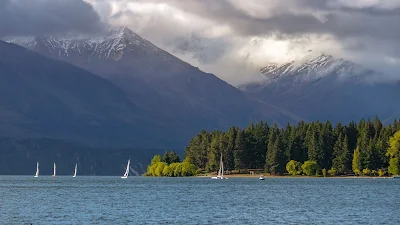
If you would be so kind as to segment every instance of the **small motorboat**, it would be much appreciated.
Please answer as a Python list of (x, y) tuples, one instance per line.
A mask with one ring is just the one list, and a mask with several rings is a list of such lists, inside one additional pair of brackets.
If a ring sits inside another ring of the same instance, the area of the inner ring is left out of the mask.
[(259, 180), (265, 180), (265, 179), (264, 175), (261, 174), (259, 178)]

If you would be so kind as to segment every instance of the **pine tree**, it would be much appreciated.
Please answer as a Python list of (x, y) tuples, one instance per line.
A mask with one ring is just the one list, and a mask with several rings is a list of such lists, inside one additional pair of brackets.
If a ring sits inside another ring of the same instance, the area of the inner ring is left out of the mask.
[(226, 135), (227, 139), (227, 147), (224, 153), (224, 166), (225, 166), (227, 170), (233, 170), (235, 166), (234, 161), (234, 151), (236, 138), (238, 129), (235, 127), (231, 127), (233, 128), (230, 128)]
[(180, 159), (178, 155), (172, 150), (171, 150), (169, 154), (170, 163), (175, 163), (180, 162)]
[(218, 133), (214, 133), (210, 146), (208, 153), (208, 160), (206, 166), (206, 170), (207, 172), (216, 171), (219, 164), (219, 158), (220, 152), (221, 152), (219, 147), (220, 145), (220, 139), (219, 141), (220, 134)]
[[(213, 136), (206, 132), (202, 134), (202, 140), (201, 145), (199, 149), (198, 160), (197, 159), (198, 164), (197, 166), (196, 163), (194, 163), (196, 167), (201, 168), (205, 168), (206, 164), (208, 160), (208, 150), (209, 150), (212, 137)], [(192, 162), (195, 162), (190, 158), (188, 159)]]
[(388, 164), (389, 160), (387, 156), (386, 158), (386, 152), (389, 146), (389, 139), (391, 135), (391, 133), (390, 128), (383, 127), (381, 130), (381, 131), (375, 142), (375, 148), (377, 160), (376, 165), (379, 168), (384, 168), (388, 167)]
[(245, 161), (245, 146), (246, 148), (245, 139), (245, 135), (243, 131), (239, 131), (236, 138), (235, 143), (234, 155), (234, 159), (235, 169), (237, 170), (244, 169), (245, 167), (244, 163)]
[(265, 160), (266, 154), (265, 156), (266, 143), (268, 135), (269, 129), (268, 124), (261, 121), (260, 123), (256, 124), (253, 131), (254, 139), (254, 148), (252, 156), (252, 160), (254, 163), (254, 168), (262, 168), (265, 162)]
[(255, 163), (254, 159), (256, 147), (256, 141), (257, 141), (254, 134), (255, 132), (255, 128), (253, 123), (251, 123), (250, 126), (245, 129), (246, 147), (245, 150), (246, 150), (245, 155), (246, 153), (246, 158), (245, 164), (247, 168), (255, 168)]
[(365, 122), (365, 120), (361, 120), (359, 126), (359, 136), (357, 140), (357, 146), (362, 157), (360, 157), (361, 166), (359, 167), (364, 168), (366, 168), (371, 169), (367, 167), (369, 167), (371, 163), (370, 159), (372, 156), (372, 150), (370, 144), (369, 146), (370, 140), (370, 127), (372, 127), (372, 123), (368, 120), (368, 122)]
[(357, 125), (356, 123), (352, 121), (346, 127), (346, 134), (348, 138), (349, 149), (353, 150), (354, 149), (357, 147), (357, 140), (358, 132)]
[(312, 131), (311, 129), (310, 134), (308, 142), (308, 159), (314, 161), (316, 161), (320, 167), (323, 163), (323, 159), (324, 157), (322, 147), (323, 141), (321, 135), (314, 129), (319, 129), (317, 128), (312, 128)]
[(168, 152), (169, 151), (165, 151), (163, 158), (163, 161), (169, 165), (171, 162), (170, 156)]
[(266, 161), (267, 168), (270, 173), (274, 175), (282, 173), (283, 171), (284, 162), (283, 157), (283, 148), (282, 139), (280, 134), (276, 134), (274, 138), (273, 136), (274, 141), (271, 141), (272, 145), (271, 147), (269, 144), (267, 155), (267, 163)]
[(266, 156), (265, 169), (268, 171), (270, 171), (271, 165), (274, 164), (274, 157), (273, 159), (274, 153), (274, 145), (277, 138), (277, 134), (278, 130), (276, 126), (275, 126), (271, 128), (269, 134), (267, 147), (266, 152)]
[(381, 122), (377, 116), (376, 115), (373, 121), (373, 124), (375, 132), (374, 137), (376, 138), (380, 136), (378, 135), (380, 135), (383, 128), (382, 122)]
[(339, 136), (336, 141), (334, 145), (333, 157), (332, 164), (332, 169), (335, 169), (337, 174), (343, 174), (345, 170), (345, 163), (343, 160), (343, 138), (341, 133), (339, 133)]
[(293, 144), (295, 135), (291, 135), (294, 133), (294, 130), (292, 126), (288, 123), (286, 126), (286, 127), (282, 134), (282, 140), (285, 151), (284, 152), (285, 159), (289, 162), (293, 157), (292, 155), (293, 153)]
[(333, 151), (333, 147), (335, 142), (333, 133), (332, 129), (332, 125), (329, 120), (322, 126), (320, 138), (321, 146), (321, 151), (322, 155), (320, 155), (319, 160), (321, 160), (321, 168), (331, 168), (332, 164), (331, 157), (332, 159)]
[(344, 167), (344, 173), (348, 173), (351, 169), (351, 165), (352, 161), (351, 162), (352, 156), (352, 152), (350, 150), (348, 142), (348, 138), (346, 134), (342, 143), (342, 160)]
[(369, 139), (368, 143), (363, 153), (362, 164), (363, 168), (370, 169), (376, 169), (374, 159), (374, 145), (372, 139)]
[(221, 153), (222, 153), (224, 161), (225, 168), (227, 169), (229, 168), (226, 168), (226, 164), (225, 161), (228, 150), (228, 139), (225, 134), (221, 134), (219, 142), (219, 148)]
[(362, 170), (361, 161), (361, 157), (362, 159), (361, 154), (358, 146), (354, 151), (352, 163), (352, 168), (353, 172), (357, 175), (360, 175)]
[(198, 134), (192, 139), (191, 140), (185, 150), (185, 157), (186, 157), (190, 158), (191, 162), (195, 162), (194, 163), (197, 167), (201, 167), (199, 165), (200, 163), (198, 162), (199, 154), (201, 146), (202, 140), (202, 134), (206, 131), (202, 131)]
[(344, 129), (343, 125), (339, 122), (338, 121), (334, 129), (333, 130), (333, 134), (335, 139), (337, 139), (342, 132), (343, 135), (343, 129)]

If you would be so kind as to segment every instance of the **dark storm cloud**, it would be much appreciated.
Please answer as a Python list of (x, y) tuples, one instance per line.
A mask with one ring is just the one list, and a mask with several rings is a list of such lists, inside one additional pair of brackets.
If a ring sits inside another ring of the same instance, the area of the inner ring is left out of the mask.
[(100, 20), (100, 18), (97, 13), (93, 10), (92, 6), (82, 0), (0, 0), (0, 36), (23, 35), (47, 35), (73, 33), (94, 33), (102, 30), (104, 26)]
[(239, 1), (220, 0), (216, 1), (190, 0), (183, 1), (173, 1), (167, 2), (183, 10), (197, 15), (203, 18), (207, 18), (221, 24), (227, 24), (232, 27), (240, 35), (267, 35), (273, 33), (297, 34), (312, 33), (331, 34), (340, 38), (366, 36), (382, 39), (400, 39), (400, 7), (394, 7), (387, 9), (383, 9), (376, 6), (361, 7), (357, 8), (339, 4), (335, 1), (311, 0), (285, 1), (263, 1), (258, 3), (260, 7), (269, 8), (273, 10), (272, 15), (267, 18), (262, 16), (252, 15), (236, 6)]

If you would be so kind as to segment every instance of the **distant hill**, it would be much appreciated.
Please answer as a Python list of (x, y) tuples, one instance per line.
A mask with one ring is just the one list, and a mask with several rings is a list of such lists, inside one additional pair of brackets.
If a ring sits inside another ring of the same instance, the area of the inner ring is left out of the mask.
[(400, 106), (397, 104), (393, 104), (393, 99), (400, 97), (400, 87), (398, 83), (381, 82), (381, 78), (382, 74), (353, 63), (349, 61), (322, 54), (323, 55), (312, 55), (299, 61), (293, 61), (280, 65), (268, 65), (260, 70), (264, 77), (264, 82), (246, 84), (241, 87), (245, 92), (290, 111), (310, 121), (319, 120), (323, 120), (339, 121), (346, 123), (353, 120), (357, 121), (363, 118), (378, 116), (386, 122), (390, 122), (396, 118), (395, 113), (400, 111)]
[(53, 163), (55, 162), (57, 166), (57, 175), (65, 175), (72, 176), (74, 169), (75, 163), (78, 163), (78, 176), (83, 175), (111, 175), (120, 176), (124, 173), (128, 159), (131, 159), (131, 170), (130, 175), (140, 175), (145, 172), (152, 157), (156, 154), (163, 154), (165, 150), (149, 149), (135, 149), (131, 148), (119, 149), (93, 148), (74, 143), (48, 138), (37, 139), (17, 140), (13, 138), (0, 138), (0, 175), (34, 175), (36, 168), (36, 162), (39, 162), (40, 172), (40, 176), (50, 176), (53, 172)]
[(157, 128), (142, 120), (136, 107), (125, 93), (111, 82), (82, 69), (64, 62), (51, 59), (16, 45), (0, 42), (0, 136), (9, 136), (19, 138), (31, 138), (50, 137), (81, 142), (93, 146), (113, 147), (134, 146), (146, 146), (153, 143), (156, 148), (158, 143), (168, 144), (168, 134), (164, 137), (155, 135)]

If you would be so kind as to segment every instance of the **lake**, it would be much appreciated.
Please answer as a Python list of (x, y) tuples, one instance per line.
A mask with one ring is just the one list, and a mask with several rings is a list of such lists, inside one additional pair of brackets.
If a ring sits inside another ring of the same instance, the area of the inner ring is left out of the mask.
[(175, 178), (129, 177), (125, 180), (118, 177), (73, 177), (60, 176), (53, 178), (46, 176), (35, 178), (28, 176), (0, 176), (0, 224), (22, 224), (26, 223), (39, 224), (242, 224), (400, 224), (400, 179), (303, 178), (268, 178), (263, 181), (253, 178), (231, 178), (227, 180), (213, 180), (209, 178)]

